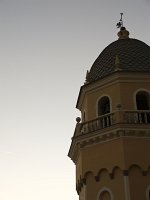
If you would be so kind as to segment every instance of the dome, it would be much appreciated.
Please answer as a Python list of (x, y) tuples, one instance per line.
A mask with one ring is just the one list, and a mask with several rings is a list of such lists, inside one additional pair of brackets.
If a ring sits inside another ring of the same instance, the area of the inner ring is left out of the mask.
[(104, 49), (95, 61), (91, 68), (89, 73), (88, 74), (88, 78), (90, 81), (94, 81), (104, 77), (110, 74), (111, 74), (118, 69), (122, 71), (145, 72), (150, 72), (150, 48), (148, 45), (141, 41), (136, 39), (132, 39), (127, 37), (128, 38), (121, 39), (123, 38), (120, 38), (109, 45)]

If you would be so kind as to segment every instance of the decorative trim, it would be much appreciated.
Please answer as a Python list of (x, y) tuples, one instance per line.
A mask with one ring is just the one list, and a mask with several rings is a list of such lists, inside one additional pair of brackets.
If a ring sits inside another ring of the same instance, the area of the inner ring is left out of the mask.
[(101, 188), (97, 195), (97, 200), (99, 200), (99, 198), (102, 193), (102, 192), (106, 191), (110, 194), (111, 200), (114, 200), (112, 191), (108, 188), (107, 187), (103, 187), (102, 190)]
[[(148, 172), (149, 171), (142, 170), (143, 169), (139, 166), (134, 164), (135, 165), (131, 165), (128, 169), (129, 170), (122, 170), (120, 169), (122, 168), (118, 167), (122, 172), (122, 175), (124, 178), (125, 183), (124, 184), (129, 184), (128, 181), (128, 177), (130, 176), (129, 173), (132, 166), (137, 166), (141, 168), (141, 172), (142, 172), (141, 175), (146, 176), (147, 176)], [(85, 177), (81, 179), (77, 182), (76, 189), (78, 193), (79, 194), (84, 185), (88, 184), (87, 183), (87, 180), (85, 176), (83, 176)], [(91, 172), (93, 175), (93, 179), (96, 181), (94, 182), (98, 182), (102, 180), (101, 179), (100, 175), (94, 176), (95, 175)], [(110, 178), (111, 181), (111, 179), (115, 179), (114, 173), (113, 170), (115, 168), (112, 168), (112, 172), (110, 174), (107, 168), (106, 171), (107, 169), (108, 173)], [(125, 190), (127, 190), (128, 185), (127, 187), (127, 185), (125, 186), (126, 188)], [(149, 186), (149, 192), (150, 190), (150, 184)], [(129, 198), (126, 199), (129, 200)], [(129, 191), (128, 192), (129, 194)]]
[(80, 144), (80, 148), (83, 148), (90, 145), (100, 143), (106, 141), (110, 141), (110, 140), (122, 137), (135, 137), (150, 138), (150, 130), (120, 130), (116, 131), (113, 131), (105, 133), (93, 135), (92, 134), (92, 138), (86, 137), (78, 144)]

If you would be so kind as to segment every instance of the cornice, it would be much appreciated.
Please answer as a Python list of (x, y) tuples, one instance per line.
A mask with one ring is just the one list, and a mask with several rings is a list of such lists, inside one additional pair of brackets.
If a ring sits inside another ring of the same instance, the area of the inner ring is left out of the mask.
[(140, 126), (132, 127), (127, 127), (123, 124), (117, 124), (112, 126), (101, 130), (92, 132), (92, 135), (90, 131), (90, 133), (80, 135), (72, 138), (72, 141), (68, 155), (73, 161), (76, 164), (81, 149), (94, 145), (101, 143), (108, 142), (117, 139), (125, 137), (140, 138), (146, 138), (150, 139), (150, 128), (149, 126), (144, 128)]

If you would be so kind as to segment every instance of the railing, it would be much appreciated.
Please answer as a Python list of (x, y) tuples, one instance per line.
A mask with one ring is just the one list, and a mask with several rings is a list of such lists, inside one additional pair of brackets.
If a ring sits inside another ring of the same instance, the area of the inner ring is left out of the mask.
[(146, 124), (150, 123), (150, 111), (126, 111), (125, 114), (126, 119), (129, 124)]
[(118, 124), (149, 124), (150, 126), (150, 110), (139, 110), (141, 111), (137, 110), (139, 111), (116, 111), (116, 112), (103, 115), (93, 120), (88, 121), (84, 122), (81, 123), (80, 130), (80, 134), (83, 134), (99, 130), (110, 127), (113, 125)]
[(112, 125), (113, 123), (113, 115), (114, 115), (112, 112), (111, 114), (107, 114), (99, 117), (93, 120), (82, 123), (82, 127), (81, 131), (82, 133), (86, 133), (94, 131), (108, 127)]

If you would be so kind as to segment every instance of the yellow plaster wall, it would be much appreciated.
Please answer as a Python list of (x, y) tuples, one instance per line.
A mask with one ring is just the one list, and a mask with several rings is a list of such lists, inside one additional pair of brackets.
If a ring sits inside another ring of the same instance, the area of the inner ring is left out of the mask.
[(148, 187), (150, 184), (150, 176), (149, 174), (145, 176), (144, 177), (140, 168), (137, 167), (139, 166), (134, 166), (134, 168), (133, 166), (131, 170), (130, 168), (129, 175), (129, 182), (130, 192), (130, 196), (131, 200), (133, 199), (140, 200), (146, 199), (146, 191)]
[(103, 168), (107, 168), (111, 173), (112, 171), (112, 170), (115, 166), (119, 166), (120, 168), (124, 168), (124, 160), (123, 143), (122, 138), (118, 139), (107, 142), (102, 143), (88, 147), (84, 148), (82, 151), (82, 174), (83, 172), (82, 176), (88, 171), (92, 171), (94, 174), (96, 176), (100, 169), (101, 170)]
[(127, 170), (130, 166), (135, 164), (140, 166), (143, 170), (146, 170), (148, 167), (148, 162), (150, 166), (150, 138), (139, 138), (133, 137), (135, 138), (127, 137), (129, 138), (124, 138), (123, 143), (125, 163), (125, 167)]
[(131, 83), (120, 83), (120, 89), (121, 103), (123, 107), (123, 109), (130, 110), (135, 110), (136, 108), (136, 96), (135, 96), (137, 91), (140, 89), (144, 89), (149, 91), (150, 93), (150, 84), (145, 83), (143, 82), (144, 83), (134, 82), (135, 83), (129, 82)]

